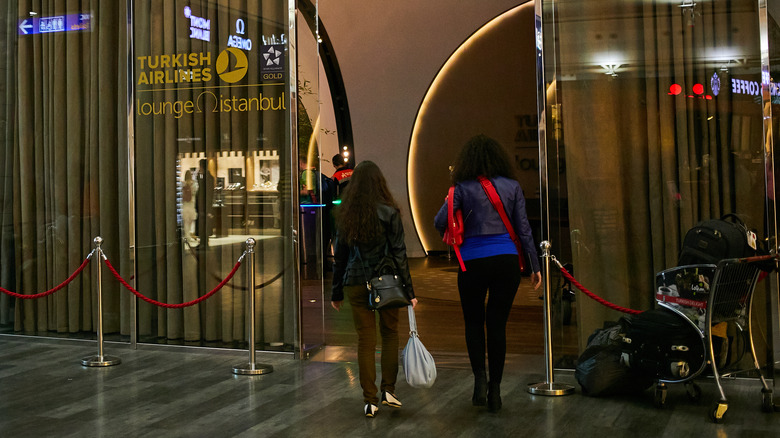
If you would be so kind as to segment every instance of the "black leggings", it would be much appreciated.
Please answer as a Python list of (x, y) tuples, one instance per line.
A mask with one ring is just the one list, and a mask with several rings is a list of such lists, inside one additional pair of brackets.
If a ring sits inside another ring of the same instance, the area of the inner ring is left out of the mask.
[[(476, 377), (485, 373), (485, 351), (487, 346), (490, 383), (497, 384), (501, 383), (506, 353), (506, 324), (521, 278), (517, 255), (500, 255), (465, 261), (466, 272), (458, 271), (458, 287), (464, 316), (466, 341), (471, 367)], [(487, 326), (487, 338), (484, 332)], [(487, 295), (487, 307), (485, 305)]]

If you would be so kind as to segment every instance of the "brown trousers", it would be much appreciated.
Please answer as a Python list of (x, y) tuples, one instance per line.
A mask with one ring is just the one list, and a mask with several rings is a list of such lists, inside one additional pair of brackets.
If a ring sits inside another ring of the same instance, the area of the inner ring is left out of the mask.
[(345, 286), (344, 292), (351, 305), (355, 328), (358, 335), (358, 354), (359, 378), (365, 403), (379, 404), (379, 398), (377, 394), (375, 354), (377, 337), (376, 330), (376, 315), (379, 314), (379, 323), (381, 338), (381, 381), (380, 390), (389, 392), (394, 394), (399, 365), (399, 349), (398, 326), (399, 312), (398, 308), (376, 311), (371, 310), (368, 306), (368, 292), (364, 284), (355, 286)]

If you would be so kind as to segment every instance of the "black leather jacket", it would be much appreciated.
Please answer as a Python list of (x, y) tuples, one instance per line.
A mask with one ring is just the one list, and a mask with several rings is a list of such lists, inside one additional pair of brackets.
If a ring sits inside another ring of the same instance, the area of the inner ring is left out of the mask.
[[(467, 180), (455, 185), (453, 206), (455, 210), (461, 209), (464, 221), (464, 239), (474, 236), (502, 234), (507, 233), (507, 229), (498, 213), (490, 202), (480, 182), (476, 180)], [(532, 230), (528, 221), (522, 189), (517, 181), (503, 177), (490, 178), (504, 206), (509, 220), (521, 242), (526, 259), (531, 262), (531, 272), (540, 272), (539, 262), (532, 235)], [(446, 201), (434, 218), (434, 225), (442, 235), (447, 228), (447, 203)]]
[[(338, 232), (334, 240), (334, 262), (331, 301), (340, 301), (344, 300), (343, 287), (347, 285), (366, 284), (367, 278), (371, 277), (374, 269), (386, 254), (391, 255), (399, 269), (398, 275), (401, 275), (407, 288), (406, 293), (410, 299), (415, 298), (406, 254), (403, 227), (399, 211), (389, 205), (377, 204), (377, 212), (386, 234), (378, 236), (373, 242), (359, 242), (356, 246), (351, 246), (338, 237)], [(359, 258), (355, 247), (359, 250), (360, 258)]]

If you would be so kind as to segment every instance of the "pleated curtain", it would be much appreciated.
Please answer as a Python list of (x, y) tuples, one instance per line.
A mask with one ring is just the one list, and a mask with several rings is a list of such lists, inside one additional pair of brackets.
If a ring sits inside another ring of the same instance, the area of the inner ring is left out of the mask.
[[(129, 88), (137, 79), (128, 75), (128, 67), (138, 68), (136, 58), (128, 57), (128, 22), (126, 1), (3, 1), (0, 8), (2, 14), (0, 98), (0, 209), (0, 287), (29, 294), (48, 290), (67, 278), (93, 249), (96, 235), (104, 239), (103, 249), (117, 271), (143, 294), (167, 304), (193, 300), (214, 288), (233, 267), (244, 249), (244, 244), (225, 245), (200, 252), (182, 240), (179, 215), (179, 159), (185, 154), (204, 154), (213, 173), (221, 153), (242, 152), (247, 156), (264, 148), (281, 152), (282, 181), (290, 178), (284, 151), (289, 150), (289, 116), (284, 113), (202, 114), (189, 117), (136, 117), (134, 103), (128, 106)], [(137, 328), (141, 340), (150, 342), (187, 341), (225, 346), (246, 340), (246, 299), (250, 296), (257, 300), (259, 320), (256, 333), (261, 344), (290, 347), (294, 342), (296, 307), (289, 228), (280, 226), (260, 238), (256, 267), (257, 283), (264, 285), (249, 295), (246, 266), (223, 291), (200, 305), (183, 309), (166, 309), (138, 301)], [(220, 52), (216, 42), (200, 44), (176, 32), (185, 5), (211, 18), (215, 30), (232, 26), (237, 16), (246, 16), (250, 34), (278, 33), (286, 17), (286, 2), (234, 1), (229, 8), (216, 6), (224, 2), (135, 0), (132, 24), (134, 53), (140, 55), (203, 51)], [(19, 300), (0, 295), (0, 324), (12, 324), (14, 332), (31, 334), (95, 332), (97, 318), (95, 261), (68, 288), (41, 300)], [(135, 326), (132, 315), (134, 298), (103, 268), (104, 331), (128, 336)], [(91, 32), (66, 32), (18, 36), (15, 24), (32, 11), (43, 17), (89, 11), (93, 19)], [(289, 182), (284, 181), (278, 209), (285, 225), (292, 222)], [(195, 91), (183, 89), (154, 91), (169, 99), (192, 99)], [(246, 89), (217, 90), (227, 96), (246, 96)], [(129, 115), (133, 120), (135, 137), (129, 137)], [(266, 136), (281, 140), (261, 143)], [(250, 75), (257, 76), (256, 66), (250, 66)], [(199, 139), (183, 143), (180, 138)]]
[[(754, 8), (744, 0), (698, 3), (693, 16), (683, 14), (677, 4), (654, 2), (558, 2), (555, 34), (561, 41), (557, 77), (578, 79), (560, 80), (557, 85), (561, 106), (562, 142), (565, 146), (573, 259), (578, 281), (612, 303), (642, 311), (653, 307), (655, 273), (676, 265), (683, 234), (699, 221), (737, 212), (762, 235), (765, 203), (760, 105), (742, 104), (736, 109), (731, 92), (713, 96), (712, 79), (715, 73), (724, 90), (730, 87), (729, 64), (713, 66), (711, 54), (720, 47), (731, 47), (736, 35), (748, 52), (739, 54), (749, 60), (760, 60), (758, 31)], [(593, 330), (622, 315), (593, 301), (579, 299), (580, 344), (584, 346)], [(615, 76), (591, 71), (570, 59), (610, 55), (609, 51), (624, 59)], [(572, 38), (601, 38), (599, 45), (579, 45)], [(669, 94), (672, 83), (684, 87), (681, 95)], [(569, 52), (566, 47), (586, 47), (586, 53)], [(692, 90), (694, 84), (703, 84), (705, 92), (698, 94)], [(731, 33), (736, 26), (741, 30), (738, 35)]]

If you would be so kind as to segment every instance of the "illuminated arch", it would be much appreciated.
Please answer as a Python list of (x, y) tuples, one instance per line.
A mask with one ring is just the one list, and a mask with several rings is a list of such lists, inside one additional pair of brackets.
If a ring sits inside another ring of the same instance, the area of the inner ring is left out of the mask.
[[(432, 250), (445, 250), (446, 248), (432, 224), (434, 214), (442, 204), (448, 182), (448, 160), (454, 159), (455, 151), (446, 148), (453, 144), (430, 146), (432, 132), (443, 137), (457, 138), (455, 146), (460, 147), (468, 137), (465, 131), (474, 127), (461, 123), (470, 104), (478, 108), (492, 107), (494, 103), (481, 101), (482, 96), (469, 95), (465, 104), (458, 102), (458, 87), (453, 88), (453, 83), (465, 84), (464, 71), (475, 72), (475, 62), (484, 61), (481, 57), (488, 42), (498, 42), (497, 51), (503, 50), (501, 59), (490, 59), (486, 72), (499, 71), (504, 64), (512, 64), (513, 69), (505, 71), (504, 76), (518, 71), (516, 60), (509, 61), (508, 57), (517, 56), (528, 62), (522, 66), (523, 73), (514, 79), (519, 83), (511, 89), (522, 87), (524, 100), (535, 114), (536, 110), (535, 45), (533, 2), (527, 2), (501, 14), (484, 25), (463, 42), (446, 61), (433, 80), (420, 105), (411, 134), (407, 166), (407, 180), (412, 219), (423, 249), (427, 253)], [(484, 76), (471, 79), (484, 82), (478, 86), (490, 87), (490, 81), (501, 82), (496, 76)], [(497, 123), (487, 123), (483, 121), (473, 123), (480, 127), (488, 127), (486, 134), (491, 134), (490, 128), (496, 128)], [(514, 99), (514, 93), (503, 94), (495, 93), (499, 100)], [(453, 118), (449, 121), (444, 117), (449, 110), (448, 103), (452, 103)], [(521, 37), (515, 40), (514, 36), (522, 33)], [(506, 106), (504, 101), (495, 103)], [(475, 118), (480, 117), (475, 109)]]

